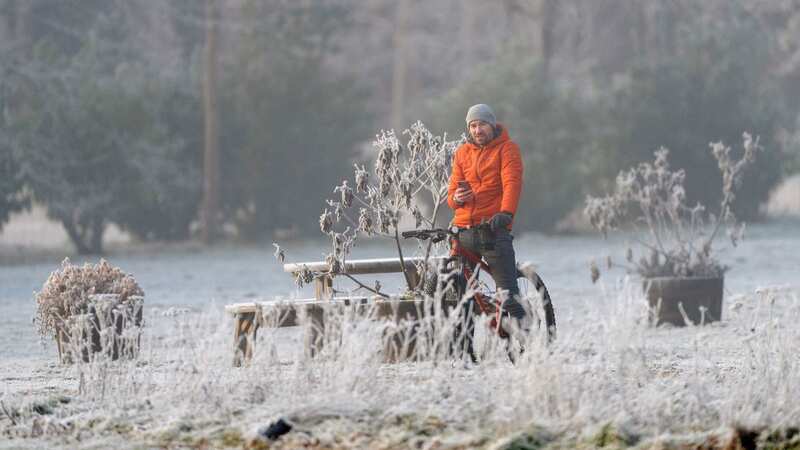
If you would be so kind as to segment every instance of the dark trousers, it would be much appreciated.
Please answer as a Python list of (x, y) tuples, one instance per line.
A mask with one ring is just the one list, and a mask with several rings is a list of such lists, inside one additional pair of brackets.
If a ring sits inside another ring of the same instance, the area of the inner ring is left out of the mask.
[(503, 311), (516, 318), (521, 318), (525, 316), (525, 310), (519, 302), (519, 287), (517, 283), (517, 272), (514, 247), (512, 243), (513, 237), (507, 229), (499, 229), (495, 232), (485, 229), (470, 228), (459, 231), (459, 239), (462, 246), (485, 259), (491, 270), (491, 274), (497, 287), (508, 291), (508, 297), (502, 306)]

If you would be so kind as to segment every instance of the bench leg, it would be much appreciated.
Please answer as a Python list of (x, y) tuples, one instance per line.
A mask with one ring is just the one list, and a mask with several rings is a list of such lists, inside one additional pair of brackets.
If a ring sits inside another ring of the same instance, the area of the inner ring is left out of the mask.
[(248, 362), (252, 359), (253, 352), (256, 338), (257, 328), (257, 324), (255, 320), (256, 312), (249, 312), (237, 314), (235, 320), (235, 333), (234, 338), (235, 352), (233, 364), (235, 367), (239, 367)]
[(316, 308), (309, 308), (307, 311), (308, 316), (304, 331), (304, 353), (307, 358), (313, 358), (321, 351), (324, 343), (324, 310), (318, 307)]
[(333, 278), (329, 275), (321, 275), (316, 277), (314, 281), (315, 291), (315, 298), (318, 300), (330, 300), (333, 296)]

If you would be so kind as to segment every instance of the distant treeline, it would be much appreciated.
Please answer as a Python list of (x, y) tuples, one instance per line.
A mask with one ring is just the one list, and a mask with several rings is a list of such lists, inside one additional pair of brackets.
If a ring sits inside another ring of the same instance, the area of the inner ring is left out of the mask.
[[(800, 31), (800, 8), (790, 4), (720, 0), (667, 2), (508, 0), (496, 5), (481, 1), (353, 0), (318, 2), (240, 0), (210, 3), (190, 0), (85, 0), (68, 2), (8, 0), (0, 7), (0, 224), (33, 201), (44, 203), (50, 216), (62, 223), (79, 252), (101, 252), (103, 230), (112, 222), (141, 239), (179, 240), (189, 238), (200, 218), (206, 178), (204, 150), (209, 108), (213, 108), (218, 152), (214, 218), (244, 240), (269, 237), (278, 229), (303, 234), (318, 233), (317, 219), (326, 199), (357, 162), (369, 164), (367, 148), (379, 129), (408, 125), (420, 118), (436, 133), (462, 134), (466, 107), (477, 102), (491, 103), (525, 156), (525, 188), (517, 222), (520, 229), (551, 230), (591, 193), (603, 193), (620, 169), (649, 159), (659, 146), (670, 148), (673, 165), (686, 168), (689, 196), (711, 207), (718, 203), (721, 183), (708, 143), (720, 140), (739, 151), (743, 131), (758, 135), (765, 150), (737, 200), (736, 210), (743, 218), (754, 219), (770, 188), (786, 173), (799, 170), (800, 51), (792, 38)], [(209, 29), (216, 30), (215, 102), (207, 102)]]

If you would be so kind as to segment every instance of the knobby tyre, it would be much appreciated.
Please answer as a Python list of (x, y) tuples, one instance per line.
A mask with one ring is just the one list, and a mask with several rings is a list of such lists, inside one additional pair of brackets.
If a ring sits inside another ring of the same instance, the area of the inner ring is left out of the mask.
[(519, 264), (517, 273), (521, 299), (527, 300), (526, 310), (529, 311), (532, 317), (532, 332), (546, 332), (547, 341), (552, 342), (556, 336), (556, 321), (553, 303), (548, 290), (543, 280), (533, 268), (531, 264)]

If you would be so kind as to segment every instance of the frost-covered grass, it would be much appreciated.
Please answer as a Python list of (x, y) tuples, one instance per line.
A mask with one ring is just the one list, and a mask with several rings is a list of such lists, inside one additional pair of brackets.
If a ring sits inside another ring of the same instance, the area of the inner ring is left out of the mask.
[[(561, 316), (558, 340), (549, 346), (532, 341), (514, 366), (495, 346), (478, 366), (434, 356), (417, 362), (383, 363), (380, 326), (343, 312), (328, 322), (339, 322), (342, 332), (313, 359), (305, 355), (299, 328), (260, 329), (254, 359), (246, 368), (232, 368), (232, 323), (218, 308), (201, 313), (150, 309), (139, 359), (132, 361), (99, 360), (56, 368), (54, 376), (65, 380), (57, 389), (5, 392), (0, 398), (5, 412), (0, 413), (0, 448), (38, 448), (44, 446), (116, 448), (167, 447), (217, 448), (267, 445), (257, 439), (258, 430), (281, 416), (294, 424), (294, 429), (268, 448), (485, 448), (596, 447), (685, 448), (703, 444), (716, 449), (740, 440), (768, 439), (800, 446), (797, 429), (800, 424), (800, 304), (797, 290), (777, 287), (727, 296), (724, 321), (702, 327), (653, 329), (647, 326), (638, 283), (627, 282), (586, 299), (586, 316)], [(491, 348), (491, 338), (480, 339)]]

